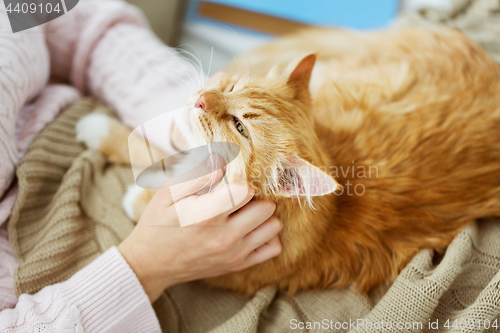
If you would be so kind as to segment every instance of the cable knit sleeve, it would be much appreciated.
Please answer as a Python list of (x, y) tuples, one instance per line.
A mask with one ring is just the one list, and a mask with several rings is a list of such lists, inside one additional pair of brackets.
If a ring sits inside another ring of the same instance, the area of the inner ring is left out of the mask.
[(147, 22), (142, 14), (137, 8), (122, 1), (110, 0), (81, 0), (73, 9), (64, 15), (44, 25), (46, 43), (50, 53), (51, 75), (69, 82), (83, 93), (87, 93), (86, 79), (92, 53), (103, 37), (114, 25), (121, 23), (130, 23), (138, 27), (147, 27)]
[(161, 332), (159, 324), (148, 298), (134, 273), (116, 247), (113, 247), (65, 282), (46, 287), (34, 295), (20, 295), (18, 303), (14, 309), (7, 309), (0, 312), (0, 331), (12, 333), (31, 332), (127, 332)]

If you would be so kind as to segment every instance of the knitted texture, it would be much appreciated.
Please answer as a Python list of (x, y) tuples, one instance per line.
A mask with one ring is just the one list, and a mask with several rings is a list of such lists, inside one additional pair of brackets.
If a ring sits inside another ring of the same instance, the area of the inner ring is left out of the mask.
[[(360, 294), (350, 289), (301, 292), (292, 298), (276, 293), (274, 286), (263, 289), (251, 299), (233, 293), (208, 288), (198, 281), (169, 288), (153, 306), (164, 332), (287, 332), (300, 322), (316, 324), (316, 331), (347, 331), (355, 327), (344, 323), (352, 324), (364, 318), (366, 324), (357, 326), (358, 331), (370, 332), (375, 330), (367, 323), (382, 323), (420, 325), (427, 332), (430, 323), (438, 320), (441, 330), (449, 319), (450, 328), (454, 321), (474, 320), (476, 329), (456, 328), (449, 332), (482, 332), (487, 319), (491, 325), (500, 316), (500, 242), (500, 224), (495, 219), (476, 223), (464, 229), (451, 244), (443, 258), (435, 258), (432, 250), (425, 250), (419, 253), (380, 300)], [(112, 112), (89, 99), (84, 99), (71, 107), (46, 128), (33, 142), (18, 169), (20, 193), (9, 226), (12, 246), (20, 265), (14, 276), (16, 294), (37, 292), (45, 286), (64, 281), (110, 247), (119, 243), (133, 229), (133, 224), (121, 210), (121, 200), (127, 185), (133, 181), (130, 168), (107, 163), (104, 157), (98, 153), (85, 150), (83, 146), (75, 141), (74, 127), (79, 118), (93, 111), (103, 112), (111, 116)]]
[(497, 0), (450, 0), (451, 5), (448, 10), (441, 10), (433, 8), (424, 8), (417, 12), (406, 12), (398, 16), (393, 25), (397, 27), (413, 26), (417, 25), (422, 26), (431, 26), (435, 24), (443, 24), (460, 30), (472, 40), (479, 44), (483, 48), (494, 58), (497, 63), (500, 63), (500, 2)]
[[(9, 234), (14, 253), (21, 264), (14, 275), (16, 294), (36, 292), (44, 286), (65, 280), (92, 261), (105, 250), (116, 244), (132, 230), (133, 224), (124, 215), (119, 194), (110, 196), (109, 193), (123, 193), (127, 183), (133, 180), (129, 168), (116, 165), (107, 165), (104, 157), (98, 153), (85, 150), (83, 145), (75, 141), (75, 124), (80, 118), (96, 109), (98, 104), (89, 99), (85, 99), (68, 109), (63, 116), (51, 123), (33, 143), (17, 170), (20, 192), (9, 223)], [(110, 215), (123, 222), (111, 229), (106, 224)], [(102, 112), (112, 113), (101, 107)], [(22, 209), (27, 205), (31, 209)], [(90, 213), (83, 213), (82, 208)]]

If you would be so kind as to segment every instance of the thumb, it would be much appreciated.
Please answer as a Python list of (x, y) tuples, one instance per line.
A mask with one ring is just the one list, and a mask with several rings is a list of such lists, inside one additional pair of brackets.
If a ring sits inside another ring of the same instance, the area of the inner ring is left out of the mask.
[(223, 177), (226, 171), (226, 163), (224, 159), (220, 154), (214, 153), (210, 153), (206, 160), (187, 172), (179, 176), (169, 180), (165, 184), (167, 188), (158, 189), (158, 196), (165, 204), (170, 205), (184, 198), (202, 191), (206, 190), (210, 191)]

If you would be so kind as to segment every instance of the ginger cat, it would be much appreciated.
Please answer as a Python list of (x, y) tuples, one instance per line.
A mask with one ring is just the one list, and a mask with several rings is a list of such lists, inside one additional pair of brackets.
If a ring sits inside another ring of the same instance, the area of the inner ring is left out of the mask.
[[(442, 253), (462, 227), (478, 218), (500, 215), (500, 68), (488, 54), (458, 31), (442, 27), (432, 30), (417, 28), (361, 34), (337, 30), (311, 29), (276, 41), (250, 54), (251, 76), (233, 75), (197, 92), (192, 100), (199, 100), (183, 118), (176, 121), (187, 139), (200, 144), (212, 141), (236, 143), (241, 150), (231, 177), (237, 181), (245, 181), (256, 188), (256, 197), (277, 202), (275, 214), (284, 224), (280, 235), (283, 251), (278, 257), (240, 272), (206, 280), (209, 285), (251, 295), (265, 286), (274, 285), (291, 293), (306, 289), (342, 288), (352, 285), (362, 292), (369, 292), (390, 284), (417, 252), (426, 247)], [(116, 121), (100, 120), (106, 131), (92, 145), (116, 162), (128, 163), (127, 138), (130, 130)], [(136, 190), (128, 211), (136, 219), (152, 195), (151, 190)], [(292, 59), (306, 51), (316, 51), (284, 69), (276, 60)], [(79, 139), (90, 144), (95, 138), (79, 134)], [(83, 133), (88, 126), (83, 119), (77, 133)], [(310, 205), (298, 202), (297, 196), (303, 196)]]

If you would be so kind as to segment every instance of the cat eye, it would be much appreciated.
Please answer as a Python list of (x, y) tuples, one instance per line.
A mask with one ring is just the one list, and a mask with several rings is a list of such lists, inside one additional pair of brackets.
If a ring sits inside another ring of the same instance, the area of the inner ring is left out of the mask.
[(242, 123), (240, 122), (238, 118), (234, 117), (234, 121), (236, 129), (245, 137), (248, 138), (248, 133), (246, 129)]

